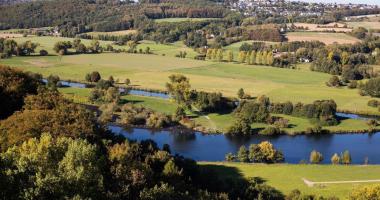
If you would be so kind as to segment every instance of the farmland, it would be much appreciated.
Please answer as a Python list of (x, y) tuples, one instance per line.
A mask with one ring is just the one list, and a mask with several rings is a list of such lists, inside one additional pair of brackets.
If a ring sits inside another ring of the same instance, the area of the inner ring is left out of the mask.
[(357, 39), (344, 33), (334, 33), (314, 32), (290, 32), (286, 35), (287, 37), (289, 42), (296, 41), (320, 41), (328, 45), (329, 44), (337, 43), (340, 44), (351, 44), (361, 41)]
[[(349, 27), (345, 27), (345, 24), (339, 23), (332, 23), (321, 25), (317, 24), (303, 23), (295, 23), (293, 24), (297, 27), (301, 27), (306, 29), (306, 31), (317, 32), (325, 32), (329, 31), (342, 32), (351, 32), (352, 30), (353, 29)], [(288, 24), (289, 27), (292, 24)]]
[[(360, 96), (357, 90), (344, 88), (332, 88), (325, 85), (331, 75), (323, 73), (313, 72), (308, 69), (308, 65), (298, 65), (297, 70), (285, 69), (263, 66), (213, 62), (209, 61), (199, 61), (190, 59), (177, 58), (167, 52), (174, 54), (178, 48), (182, 48), (180, 44), (162, 45), (147, 42), (143, 42), (141, 48), (148, 46), (159, 55), (116, 53), (88, 54), (61, 56), (41, 56), (17, 57), (1, 60), (1, 64), (19, 67), (26, 70), (40, 73), (46, 76), (53, 74), (59, 75), (63, 79), (80, 81), (84, 80), (84, 75), (92, 71), (99, 71), (104, 78), (112, 76), (116, 79), (123, 80), (127, 78), (131, 79), (133, 85), (141, 87), (164, 90), (168, 75), (175, 73), (181, 73), (189, 77), (193, 88), (204, 91), (215, 92), (221, 92), (226, 96), (235, 97), (238, 88), (244, 88), (247, 93), (253, 96), (268, 95), (274, 103), (288, 101), (309, 103), (321, 99), (334, 99), (338, 105), (338, 109), (371, 114), (378, 114), (377, 109), (367, 106), (367, 102), (372, 98)], [(51, 52), (54, 42), (68, 39), (64, 38), (40, 37), (29, 37), (27, 38), (18, 38), (17, 41), (33, 40), (41, 44), (40, 48), (44, 48)], [(169, 54), (163, 56), (158, 52), (164, 52)], [(87, 44), (90, 40), (82, 40)], [(109, 42), (101, 42), (103, 46)]]
[(368, 30), (373, 29), (380, 29), (380, 22), (368, 22), (362, 21), (364, 22), (347, 22), (348, 25), (354, 28), (362, 27), (368, 29)]
[(258, 177), (264, 180), (268, 184), (278, 189), (285, 194), (287, 194), (296, 188), (305, 193), (327, 196), (336, 196), (342, 199), (347, 198), (351, 190), (356, 187), (364, 185), (368, 185), (371, 183), (341, 184), (334, 184), (322, 186), (309, 187), (305, 185), (302, 179), (305, 178), (312, 181), (341, 181), (375, 179), (380, 179), (380, 166), (345, 166), (339, 165), (335, 166), (327, 165), (298, 165), (278, 164), (274, 165), (254, 164), (228, 163), (210, 163), (204, 162), (200, 164), (204, 167), (215, 169), (220, 174), (227, 178), (237, 178), (242, 177), (249, 178)]

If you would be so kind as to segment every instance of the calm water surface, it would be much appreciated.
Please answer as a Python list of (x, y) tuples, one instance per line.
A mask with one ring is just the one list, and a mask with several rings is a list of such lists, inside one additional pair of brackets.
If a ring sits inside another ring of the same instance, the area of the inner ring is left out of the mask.
[(153, 132), (146, 129), (136, 129), (126, 130), (117, 126), (108, 126), (116, 134), (120, 134), (129, 139), (138, 141), (150, 139), (155, 141), (161, 147), (165, 144), (169, 144), (173, 153), (179, 154), (193, 159), (199, 161), (223, 161), (226, 153), (236, 153), (241, 145), (249, 146), (250, 144), (257, 143), (268, 140), (277, 148), (283, 151), (287, 163), (298, 163), (302, 160), (308, 160), (311, 151), (316, 150), (322, 153), (325, 158), (323, 163), (330, 163), (330, 159), (333, 154), (349, 150), (352, 156), (353, 163), (358, 164), (363, 164), (365, 157), (369, 158), (370, 163), (375, 164), (380, 164), (380, 134), (337, 134), (314, 136), (307, 136), (303, 135), (297, 136), (290, 136), (286, 135), (278, 136), (266, 136), (256, 135), (248, 138), (230, 137), (223, 135), (205, 135), (199, 132), (187, 133), (164, 131)]

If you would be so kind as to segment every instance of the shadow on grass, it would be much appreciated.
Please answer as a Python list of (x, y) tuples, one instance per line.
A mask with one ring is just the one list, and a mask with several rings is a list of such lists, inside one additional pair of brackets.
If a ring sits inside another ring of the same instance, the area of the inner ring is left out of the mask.
[[(209, 191), (223, 191), (229, 194), (232, 199), (247, 199), (245, 197), (250, 197), (250, 199), (255, 199), (259, 197), (259, 193), (265, 194), (266, 192), (275, 193), (277, 197), (284, 197), (282, 193), (274, 188), (270, 189), (263, 185), (267, 180), (260, 177), (245, 178), (239, 169), (235, 167), (231, 166), (220, 165), (212, 164), (201, 164), (200, 168), (202, 176), (200, 180), (201, 187), (207, 186)], [(238, 198), (242, 197), (244, 198)]]
[(139, 100), (135, 100), (121, 99), (120, 102), (121, 104), (125, 104), (129, 103), (134, 104), (142, 103), (145, 101)]

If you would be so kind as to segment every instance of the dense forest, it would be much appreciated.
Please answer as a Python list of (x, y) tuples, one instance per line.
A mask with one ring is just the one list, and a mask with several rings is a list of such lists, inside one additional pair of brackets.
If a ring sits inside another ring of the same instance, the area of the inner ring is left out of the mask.
[(127, 1), (109, 0), (100, 1), (90, 0), (55, 0), (51, 1), (43, 1), (31, 2), (14, 5), (1, 5), (2, 14), (0, 17), (0, 29), (13, 28), (30, 28), (37, 27), (58, 26), (75, 28), (76, 33), (80, 33), (86, 30), (105, 31), (122, 30), (132, 28), (135, 20), (139, 16), (145, 16), (149, 18), (182, 17), (210, 17), (219, 18), (224, 16), (226, 11), (223, 7), (207, 1), (191, 1), (191, 3), (187, 1), (165, 1), (158, 3), (143, 2), (139, 4)]

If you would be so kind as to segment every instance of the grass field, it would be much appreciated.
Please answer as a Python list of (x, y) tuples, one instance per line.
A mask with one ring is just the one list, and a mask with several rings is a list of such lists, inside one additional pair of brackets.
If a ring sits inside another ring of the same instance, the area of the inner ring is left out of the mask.
[[(199, 61), (191, 59), (183, 59), (172, 56), (118, 53), (104, 53), (100, 54), (93, 54), (71, 55), (59, 57), (55, 55), (43, 57), (38, 56), (18, 57), (0, 60), (0, 64), (15, 66), (26, 70), (40, 73), (46, 76), (51, 74), (59, 75), (61, 79), (83, 81), (86, 74), (92, 71), (99, 71), (104, 79), (112, 75), (116, 79), (123, 81), (127, 78), (131, 79), (133, 85), (148, 88), (163, 90), (170, 74), (180, 73), (189, 77), (193, 88), (200, 90), (212, 92), (221, 92), (226, 96), (235, 97), (239, 88), (243, 88), (251, 96), (267, 95), (275, 102), (283, 102), (288, 101), (310, 103), (316, 100), (327, 99), (334, 99), (338, 105), (338, 109), (371, 114), (379, 114), (378, 109), (367, 106), (369, 98), (360, 96), (357, 89), (337, 88), (331, 88), (324, 85), (330, 78), (329, 74), (310, 71), (308, 65), (299, 65), (297, 70), (261, 66), (205, 61)], [(161, 52), (176, 52), (179, 48), (183, 48), (182, 43), (176, 43), (169, 45), (161, 45), (146, 41), (142, 41), (140, 48), (148, 46), (157, 54)], [(42, 48), (51, 49), (55, 42), (61, 40), (69, 40), (67, 38), (39, 37), (18, 38), (17, 40), (31, 40), (40, 43)], [(89, 40), (83, 40), (84, 43), (89, 43)]]
[[(122, 103), (131, 103), (138, 106), (143, 106), (149, 108), (158, 112), (169, 114), (173, 114), (175, 111), (177, 106), (173, 103), (170, 101), (153, 97), (149, 97), (130, 95), (124, 95), (126, 96), (121, 96), (121, 99)], [(91, 89), (87, 88), (71, 88), (67, 87), (69, 88), (59, 88), (59, 91), (66, 97), (73, 100), (77, 103), (87, 104), (91, 104), (88, 100), (89, 94), (90, 96)]]
[(247, 40), (248, 41), (244, 41), (233, 43), (225, 47), (224, 48), (224, 49), (233, 51), (235, 53), (235, 57), (239, 56), (238, 55), (239, 49), (241, 45), (245, 43), (252, 44), (254, 42), (265, 42), (265, 44), (269, 46), (270, 45), (279, 43), (277, 42), (273, 42), (263, 41)]
[(92, 36), (104, 35), (117, 36), (121, 36), (131, 34), (135, 34), (138, 32), (135, 30), (124, 30), (120, 31), (106, 32), (91, 32), (85, 33)]
[(289, 42), (296, 41), (320, 41), (326, 44), (332, 44), (336, 42), (336, 43), (341, 44), (350, 44), (355, 43), (360, 41), (359, 39), (355, 38), (344, 33), (333, 33), (313, 32), (290, 32), (286, 34), (287, 37)]
[(362, 27), (368, 29), (380, 29), (380, 22), (347, 22), (347, 24), (351, 27), (355, 28)]
[(347, 198), (352, 189), (364, 185), (368, 185), (371, 183), (359, 183), (353, 184), (349, 183), (345, 184), (337, 184), (327, 185), (324, 187), (309, 187), (304, 184), (302, 178), (305, 178), (311, 181), (340, 181), (363, 180), (369, 180), (380, 179), (380, 166), (346, 166), (340, 165), (336, 166), (328, 165), (298, 165), (278, 164), (274, 165), (256, 164), (228, 163), (212, 163), (200, 162), (199, 164), (202, 166), (214, 169), (221, 175), (226, 178), (253, 177), (259, 177), (265, 180), (267, 184), (279, 189), (282, 193), (287, 194), (294, 189), (298, 189), (308, 194), (311, 194), (327, 196), (336, 196), (342, 199)]
[[(328, 31), (345, 32), (351, 32), (352, 30), (352, 28), (345, 28), (343, 23), (331, 23), (323, 25), (318, 24), (302, 23), (295, 23), (293, 24), (297, 27), (301, 27), (308, 28), (308, 29), (304, 31), (311, 31), (324, 32)], [(288, 24), (288, 26), (291, 26), (291, 24)]]
[(161, 19), (155, 19), (154, 21), (158, 23), (168, 22), (172, 23), (188, 21), (194, 21), (194, 22), (198, 21), (215, 20), (219, 20), (219, 18), (163, 18)]

